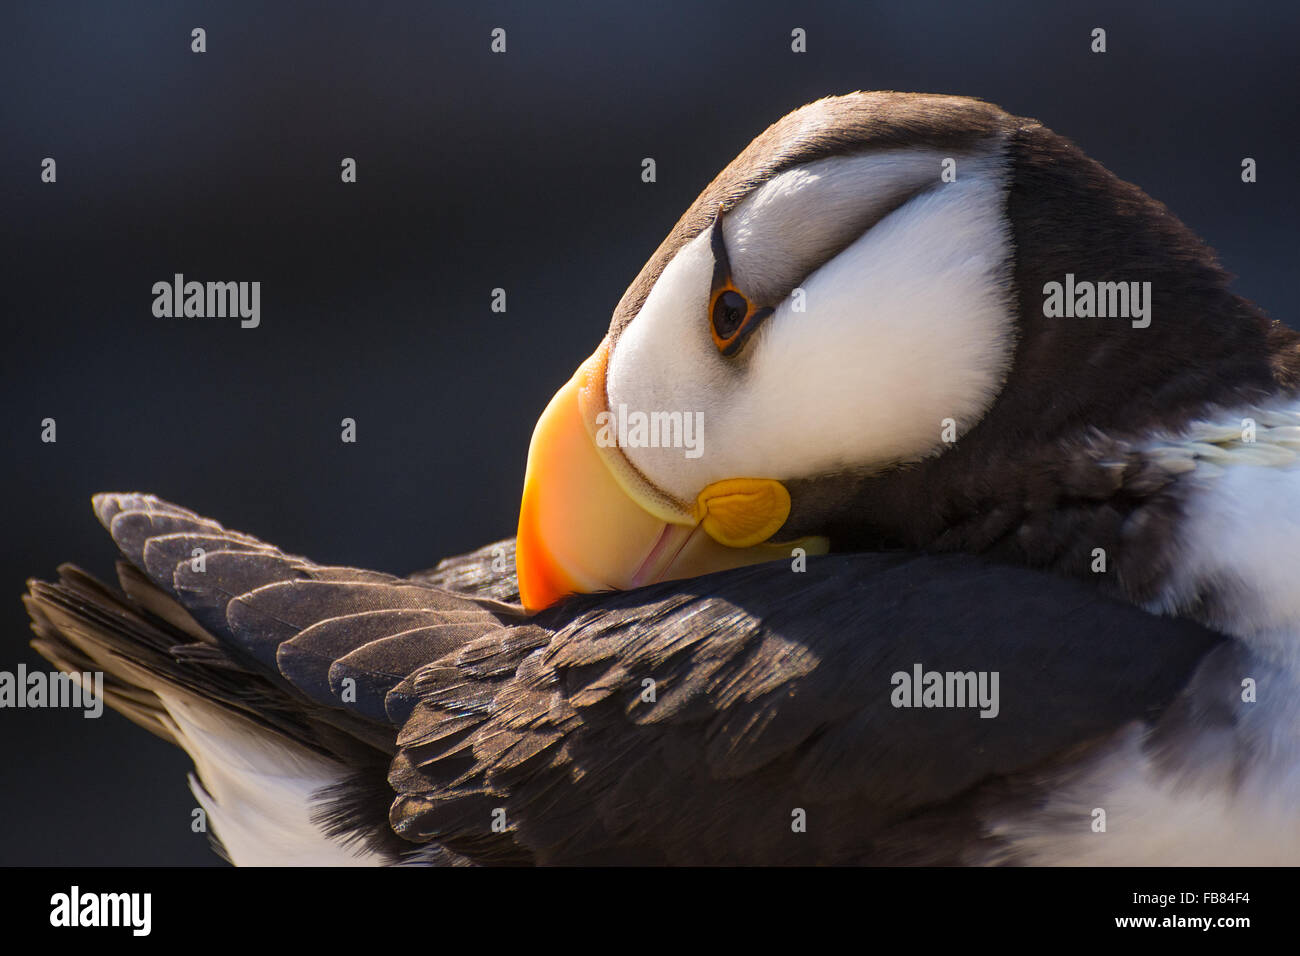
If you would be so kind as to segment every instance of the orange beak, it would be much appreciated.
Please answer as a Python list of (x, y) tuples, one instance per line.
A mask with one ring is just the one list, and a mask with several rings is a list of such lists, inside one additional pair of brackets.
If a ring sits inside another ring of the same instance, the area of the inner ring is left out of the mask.
[(521, 599), (526, 609), (537, 612), (569, 594), (633, 588), (658, 581), (692, 577), (714, 571), (788, 557), (797, 546), (812, 554), (827, 550), (825, 538), (812, 538), (780, 544), (767, 540), (784, 524), (789, 512), (789, 496), (783, 485), (772, 479), (737, 478), (716, 482), (701, 491), (694, 502), (681, 502), (656, 487), (637, 471), (618, 447), (603, 447), (595, 440), (597, 415), (606, 410), (605, 373), (608, 346), (604, 343), (554, 396), (536, 425), (530, 446), (517, 537), (517, 570)]

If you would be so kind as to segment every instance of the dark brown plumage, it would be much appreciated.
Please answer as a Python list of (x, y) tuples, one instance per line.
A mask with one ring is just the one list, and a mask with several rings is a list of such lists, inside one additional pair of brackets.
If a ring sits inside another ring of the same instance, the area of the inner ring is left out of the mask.
[[(1163, 619), (1096, 598), (1084, 585), (961, 556), (859, 555), (812, 559), (796, 590), (781, 587), (791, 572), (780, 562), (630, 592), (578, 597), (529, 620), (514, 606), (431, 587), (429, 577), (487, 587), (479, 554), (409, 579), (314, 564), (147, 495), (104, 495), (95, 508), (125, 556), (120, 596), (67, 566), (53, 585), (33, 581), (28, 599), (39, 652), (65, 669), (105, 669), (109, 704), (166, 739), (165, 710), (153, 691), (163, 686), (216, 703), (231, 715), (351, 767), (351, 778), (321, 795), (320, 819), (329, 832), (398, 859), (444, 863), (712, 863), (975, 862), (991, 851), (974, 826), (953, 840), (950, 821), (1017, 774), (1042, 768), (1062, 753), (1100, 741), (1119, 725), (1163, 711), (1219, 636), (1189, 622)], [(972, 710), (899, 711), (890, 705), (891, 675), (918, 662), (1001, 672), (1002, 713), (995, 721)], [(206, 571), (195, 572), (189, 555), (197, 540), (206, 542)], [(807, 833), (791, 831), (791, 813), (807, 812)], [(491, 587), (509, 591), (512, 573)]]

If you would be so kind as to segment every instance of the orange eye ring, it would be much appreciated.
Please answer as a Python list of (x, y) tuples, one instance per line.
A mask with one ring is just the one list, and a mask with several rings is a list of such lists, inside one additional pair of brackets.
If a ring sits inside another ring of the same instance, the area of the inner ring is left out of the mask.
[(711, 335), (715, 345), (724, 356), (734, 355), (760, 323), (774, 311), (770, 308), (759, 308), (749, 301), (728, 279), (722, 287), (715, 289), (711, 297), (709, 310)]

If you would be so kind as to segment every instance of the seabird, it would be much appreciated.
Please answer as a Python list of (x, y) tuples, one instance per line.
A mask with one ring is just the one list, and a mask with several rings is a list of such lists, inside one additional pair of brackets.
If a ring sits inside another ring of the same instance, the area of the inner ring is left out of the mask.
[(122, 552), (119, 595), (71, 566), (27, 595), (38, 650), (64, 671), (104, 670), (108, 704), (191, 754), (195, 789), (221, 848), (235, 863), (1300, 863), (1300, 599), (1293, 581), (1300, 549), (1298, 337), (1234, 294), (1209, 250), (1166, 209), (1036, 122), (965, 97), (863, 92), (814, 102), (769, 127), (703, 191), (627, 290), (599, 347), (545, 409), (530, 447), (517, 537), (406, 578), (316, 564), (148, 495), (97, 495), (94, 508)]

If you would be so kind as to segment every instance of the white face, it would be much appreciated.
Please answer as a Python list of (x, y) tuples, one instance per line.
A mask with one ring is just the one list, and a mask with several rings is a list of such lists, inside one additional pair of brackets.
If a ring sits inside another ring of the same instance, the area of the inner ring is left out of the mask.
[(734, 356), (722, 356), (712, 337), (709, 309), (715, 263), (708, 230), (685, 245), (664, 269), (640, 310), (615, 343), (607, 365), (606, 390), (611, 411), (703, 413), (698, 457), (672, 447), (621, 446), (630, 462), (657, 487), (686, 503), (713, 481), (743, 477), (790, 480), (923, 458), (943, 450), (944, 419), (955, 420), (958, 438), (981, 418), (1003, 386), (1014, 345), (1010, 228), (1005, 216), (1006, 162), (1000, 153), (956, 156), (956, 181), (941, 182), (944, 155), (933, 151), (903, 150), (823, 160), (783, 172), (723, 216), (723, 233), (735, 287), (752, 300), (775, 309)]

